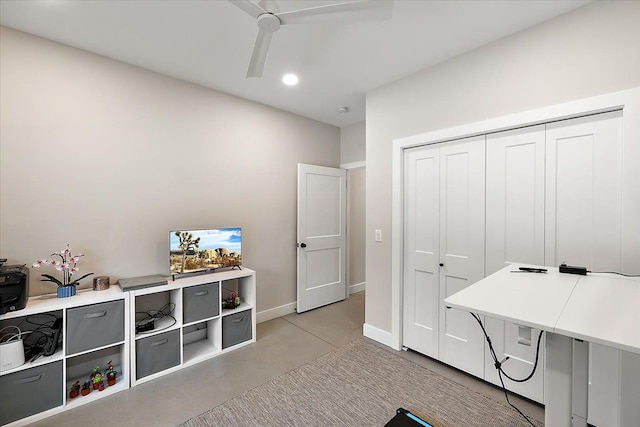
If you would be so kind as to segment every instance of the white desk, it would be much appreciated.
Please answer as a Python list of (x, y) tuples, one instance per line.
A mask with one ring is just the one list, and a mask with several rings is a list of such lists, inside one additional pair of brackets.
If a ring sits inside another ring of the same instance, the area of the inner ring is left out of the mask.
[(545, 425), (550, 427), (567, 426), (576, 425), (586, 425), (588, 365), (588, 345), (575, 339), (592, 342), (640, 354), (640, 279), (598, 274), (583, 276), (559, 273), (557, 268), (545, 267), (549, 273), (511, 273), (521, 265), (512, 264), (444, 300), (448, 306), (547, 331), (546, 348), (545, 391), (546, 396)]
[(523, 325), (552, 332), (567, 301), (581, 276), (571, 275), (559, 275), (556, 269), (541, 267), (550, 270), (548, 274), (524, 273), (511, 273), (512, 270), (518, 270), (519, 265), (513, 264), (483, 279), (444, 300), (447, 305)]
[(625, 278), (621, 276), (609, 277), (612, 275), (589, 275), (581, 277), (557, 322), (552, 332), (634, 353), (640, 353), (640, 278)]

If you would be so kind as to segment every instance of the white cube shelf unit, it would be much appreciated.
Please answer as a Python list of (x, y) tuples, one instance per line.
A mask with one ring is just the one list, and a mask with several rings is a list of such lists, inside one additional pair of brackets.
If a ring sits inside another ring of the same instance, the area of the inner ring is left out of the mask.
[[(254, 271), (244, 267), (240, 270), (230, 270), (190, 276), (174, 279), (168, 277), (168, 284), (128, 291), (130, 298), (130, 334), (133, 338), (130, 346), (131, 358), (131, 386), (137, 385), (254, 342), (256, 325), (256, 279)], [(233, 291), (242, 299), (240, 305), (234, 309), (223, 309), (222, 301)], [(146, 325), (147, 330), (137, 330)]]
[[(38, 334), (44, 341), (57, 317), (62, 320), (61, 343), (53, 355), (29, 359), (23, 365), (0, 371), (0, 425), (15, 426), (25, 425), (74, 407), (106, 397), (129, 387), (129, 296), (116, 286), (103, 291), (81, 290), (73, 297), (59, 298), (55, 295), (31, 297), (24, 309), (0, 315), (0, 328), (11, 325), (19, 327), (21, 331), (38, 330), (45, 333)], [(101, 372), (106, 369), (109, 360), (118, 372), (115, 385), (106, 387), (101, 391), (92, 389), (89, 394), (70, 398), (71, 387), (77, 380), (82, 384), (90, 378), (94, 368), (99, 367)], [(9, 327), (2, 335), (14, 329)]]

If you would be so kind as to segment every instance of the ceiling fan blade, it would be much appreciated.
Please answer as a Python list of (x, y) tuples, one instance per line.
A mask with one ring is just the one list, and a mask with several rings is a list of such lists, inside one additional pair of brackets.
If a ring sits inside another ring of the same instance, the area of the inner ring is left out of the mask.
[(287, 24), (293, 24), (361, 21), (390, 19), (392, 14), (393, 6), (393, 0), (358, 0), (320, 6), (275, 14), (280, 20), (282, 25)]
[(270, 13), (255, 3), (249, 0), (229, 0), (229, 2), (254, 18), (257, 19), (258, 16), (265, 13)]
[(273, 33), (265, 31), (259, 28), (256, 38), (247, 73), (246, 77), (262, 77), (264, 67), (270, 44)]

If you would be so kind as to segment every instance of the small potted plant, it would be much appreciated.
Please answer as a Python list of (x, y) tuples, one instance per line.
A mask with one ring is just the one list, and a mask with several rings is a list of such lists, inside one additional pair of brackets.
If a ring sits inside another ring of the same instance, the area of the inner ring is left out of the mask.
[(96, 366), (93, 371), (91, 375), (91, 381), (93, 384), (93, 389), (96, 390), (100, 390), (100, 385), (104, 388), (103, 377), (101, 372), (100, 371), (99, 366)]
[(40, 280), (56, 283), (58, 286), (57, 297), (67, 297), (75, 295), (77, 286), (81, 280), (93, 274), (94, 273), (88, 273), (72, 280), (72, 276), (80, 271), (78, 265), (80, 257), (85, 256), (82, 254), (72, 255), (71, 249), (68, 243), (66, 248), (58, 252), (51, 253), (52, 258), (50, 260), (44, 259), (38, 259), (31, 266), (37, 268), (45, 266), (52, 266), (57, 270), (62, 272), (62, 280), (48, 274), (42, 274), (43, 279)]
[(80, 383), (79, 381), (75, 381), (72, 385), (70, 391), (70, 398), (72, 398), (72, 399), (78, 396), (80, 392)]
[(108, 367), (105, 371), (105, 375), (107, 379), (108, 386), (112, 386), (115, 385), (117, 372), (114, 368), (111, 360), (107, 362)]
[(83, 385), (81, 389), (81, 395), (84, 396), (88, 395), (91, 391), (91, 382), (90, 380), (86, 380)]
[(238, 294), (234, 292), (232, 292), (230, 297), (223, 301), (223, 308), (228, 309), (233, 309), (237, 308), (240, 304), (240, 298)]

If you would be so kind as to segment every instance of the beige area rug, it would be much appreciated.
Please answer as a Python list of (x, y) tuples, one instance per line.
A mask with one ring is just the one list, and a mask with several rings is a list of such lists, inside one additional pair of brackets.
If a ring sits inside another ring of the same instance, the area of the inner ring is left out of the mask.
[[(358, 339), (317, 359), (255, 388), (185, 422), (183, 427), (231, 426), (384, 426), (395, 414), (397, 408), (402, 407), (425, 416), (443, 426), (459, 427), (464, 426), (494, 427), (503, 426), (531, 426), (524, 419), (505, 403), (497, 402), (399, 356), (362, 339)], [(543, 426), (538, 422), (534, 421), (535, 426)]]

